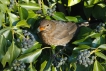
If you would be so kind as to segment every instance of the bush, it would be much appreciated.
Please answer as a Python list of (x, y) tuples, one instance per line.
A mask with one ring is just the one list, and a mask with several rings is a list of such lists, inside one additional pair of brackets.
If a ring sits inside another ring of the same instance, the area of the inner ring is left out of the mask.
[[(8, 0), (4, 1), (0, 0), (0, 46), (0, 70), (3, 71), (82, 71), (86, 69), (86, 71), (106, 71), (106, 51), (105, 53), (106, 47), (106, 43), (105, 38), (106, 28), (105, 24), (106, 20), (106, 1), (104, 0), (65, 0), (15, 0)], [(56, 20), (74, 22), (79, 25), (79, 24), (89, 22), (89, 27), (80, 27), (80, 29), (78, 29), (77, 35), (74, 36), (74, 37), (65, 49), (61, 49), (64, 47), (57, 46), (57, 47), (50, 45), (52, 46), (47, 46), (43, 44), (37, 33), (37, 29), (39, 25), (39, 22), (43, 19)]]

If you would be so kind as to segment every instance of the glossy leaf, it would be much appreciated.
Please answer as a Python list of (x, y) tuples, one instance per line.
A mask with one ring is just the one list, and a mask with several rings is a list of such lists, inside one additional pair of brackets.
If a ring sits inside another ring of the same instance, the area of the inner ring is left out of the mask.
[(19, 10), (20, 18), (21, 20), (26, 19), (27, 19), (28, 15), (28, 12), (25, 8), (21, 8), (20, 6)]
[(93, 71), (104, 71), (104, 69), (102, 65), (96, 60), (94, 63)]
[(8, 5), (9, 4), (9, 0), (3, 1), (4, 0), (0, 0), (1, 3), (4, 4)]
[(52, 59), (50, 57), (44, 69), (44, 71), (50, 71), (51, 69)]
[(32, 64), (31, 62), (28, 68), (28, 71), (37, 71), (33, 65)]
[(15, 24), (17, 24), (15, 23), (19, 20), (18, 16), (12, 13), (8, 12), (9, 16), (9, 20), (11, 24), (11, 26)]
[(38, 4), (34, 3), (27, 3), (29, 4), (26, 3), (22, 4), (19, 5), (27, 10), (40, 10), (40, 6)]
[(99, 48), (105, 50), (106, 50), (106, 44), (103, 44), (98, 47)]
[(2, 12), (6, 12), (7, 6), (4, 4), (0, 4), (0, 9)]
[(30, 27), (26, 21), (27, 20), (23, 20), (19, 21), (16, 25), (18, 27), (28, 27), (29, 28)]
[(41, 64), (40, 71), (43, 71), (47, 63), (47, 61), (45, 61)]
[(92, 47), (96, 47), (95, 48), (99, 46), (100, 44), (104, 44), (105, 43), (105, 39), (104, 38), (106, 37), (102, 36), (100, 37), (98, 37), (95, 39), (94, 40), (92, 43)]
[(22, 49), (22, 54), (28, 53), (37, 49), (41, 48), (41, 44), (37, 42), (30, 48), (28, 49)]
[(67, 21), (64, 14), (61, 12), (55, 12), (52, 17), (57, 20)]
[(6, 38), (2, 35), (0, 35), (0, 62), (1, 60), (5, 54), (5, 50), (4, 50), (6, 47), (7, 43)]
[(100, 57), (105, 60), (106, 60), (106, 57), (103, 53), (99, 52), (95, 52), (95, 54), (99, 57)]
[(4, 19), (4, 15), (1, 11), (0, 14), (0, 28), (3, 23), (2, 22), (6, 21)]
[(11, 45), (8, 49), (8, 50), (2, 60), (2, 62), (3, 68), (6, 64), (7, 61), (9, 64), (10, 65), (13, 60), (17, 58), (20, 53), (20, 49), (14, 44), (14, 40)]
[(22, 55), (17, 59), (20, 60), (26, 63), (30, 63), (36, 60), (40, 55), (42, 51), (42, 49), (36, 49), (38, 50), (25, 54)]
[(52, 71), (57, 71), (57, 68), (53, 66), (52, 67)]
[(75, 22), (79, 22), (78, 21), (76, 17), (69, 16), (64, 17), (69, 21)]
[(8, 30), (4, 32), (3, 35), (4, 35), (6, 39), (11, 40), (13, 36), (12, 37), (12, 33), (11, 30)]
[(11, 27), (8, 27), (4, 28), (0, 30), (0, 34), (2, 34), (6, 31), (11, 29)]
[(72, 6), (80, 2), (82, 0), (68, 0), (68, 6)]
[(104, 0), (85, 0), (84, 2), (84, 6), (90, 7), (94, 6), (94, 4), (98, 3)]

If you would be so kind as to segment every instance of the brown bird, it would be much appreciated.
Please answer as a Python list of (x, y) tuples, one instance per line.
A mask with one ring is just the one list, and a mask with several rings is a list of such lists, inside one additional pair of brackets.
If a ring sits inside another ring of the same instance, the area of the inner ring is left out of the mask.
[(42, 20), (39, 27), (38, 28), (38, 29), (40, 36), (44, 43), (48, 44), (49, 45), (60, 46), (58, 45), (62, 46), (66, 46), (66, 45), (73, 37), (77, 29), (78, 28), (76, 24), (71, 22), (66, 22), (53, 20), (49, 20), (43, 19), (45, 20)]

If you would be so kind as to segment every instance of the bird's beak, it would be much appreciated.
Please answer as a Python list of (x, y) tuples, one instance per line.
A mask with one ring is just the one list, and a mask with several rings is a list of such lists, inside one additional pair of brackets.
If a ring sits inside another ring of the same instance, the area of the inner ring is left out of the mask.
[(39, 28), (38, 26), (38, 32), (40, 32), (44, 30), (45, 30), (45, 28), (40, 26)]

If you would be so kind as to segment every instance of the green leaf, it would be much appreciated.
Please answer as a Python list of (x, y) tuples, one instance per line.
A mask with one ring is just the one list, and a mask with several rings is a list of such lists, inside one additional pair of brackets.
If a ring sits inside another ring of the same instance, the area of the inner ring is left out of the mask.
[(2, 34), (4, 35), (6, 39), (11, 40), (13, 36), (12, 37), (12, 33), (11, 30), (7, 30)]
[(14, 44), (14, 40), (11, 45), (8, 49), (8, 50), (2, 60), (2, 62), (3, 68), (6, 64), (7, 61), (9, 64), (10, 65), (13, 60), (17, 58), (20, 53), (20, 49)]
[(93, 71), (104, 71), (104, 69), (102, 65), (96, 60), (94, 64)]
[(37, 49), (41, 48), (41, 44), (37, 42), (30, 48), (28, 49), (22, 49), (22, 52), (23, 54), (28, 53)]
[(34, 64), (33, 66), (31, 62), (28, 68), (28, 71), (37, 71), (34, 66)]
[(90, 46), (86, 45), (79, 45), (79, 46), (74, 48), (73, 50), (78, 52), (78, 51), (91, 48)]
[(52, 66), (52, 71), (57, 71), (56, 67)]
[(40, 55), (42, 51), (42, 49), (36, 49), (38, 50), (25, 54), (22, 55), (17, 59), (20, 60), (26, 63), (30, 63), (36, 60)]
[(7, 9), (7, 5), (3, 4), (0, 4), (0, 10), (5, 13)]
[(103, 53), (99, 52), (95, 52), (95, 54), (99, 57), (100, 57), (105, 60), (106, 60), (106, 57)]
[(26, 19), (27, 19), (28, 15), (28, 11), (24, 8), (20, 7), (19, 10), (20, 18), (21, 20)]
[(68, 16), (64, 17), (69, 21), (76, 22), (77, 24), (78, 21), (76, 17)]
[(0, 35), (4, 33), (6, 31), (11, 29), (11, 27), (7, 27), (0, 30)]
[(0, 0), (1, 3), (7, 5), (10, 3), (9, 0), (3, 1), (4, 0)]
[(43, 1), (43, 0), (42, 1), (42, 8), (43, 14), (47, 14), (47, 12), (48, 6), (45, 5)]
[(49, 59), (44, 69), (44, 71), (50, 71), (51, 69), (52, 58), (49, 58)]
[(97, 47), (101, 44), (104, 44), (105, 42), (105, 37), (103, 36), (99, 36), (101, 37), (98, 37), (95, 39), (94, 40), (92, 43), (92, 47), (96, 48)]
[(68, 0), (68, 6), (72, 6), (80, 2), (82, 0)]
[(106, 44), (103, 44), (98, 47), (98, 48), (106, 50)]
[(4, 17), (4, 13), (0, 12), (0, 28), (3, 23), (1, 23), (5, 21)]
[(18, 16), (12, 13), (8, 12), (9, 18), (9, 20), (12, 27), (13, 24), (17, 24), (15, 23), (19, 20)]
[(106, 11), (104, 6), (104, 8), (99, 5), (95, 5), (95, 7), (93, 9), (92, 14), (94, 18), (105, 20), (105, 13)]
[(41, 64), (40, 71), (43, 71), (47, 63), (47, 61), (45, 61)]
[(5, 50), (7, 43), (5, 37), (2, 35), (0, 35), (0, 62), (1, 60), (5, 54)]
[(30, 27), (26, 21), (27, 20), (23, 20), (19, 21), (16, 25), (18, 27), (26, 27), (30, 28)]
[(55, 12), (52, 17), (57, 20), (67, 21), (67, 19), (66, 19), (64, 14), (61, 12)]
[(19, 5), (27, 10), (40, 10), (40, 6), (38, 4), (34, 3), (27, 3), (29, 4), (26, 3), (22, 4)]
[(85, 14), (87, 19), (89, 19), (92, 13), (93, 7), (88, 8), (84, 7), (83, 10), (84, 8), (84, 12)]

